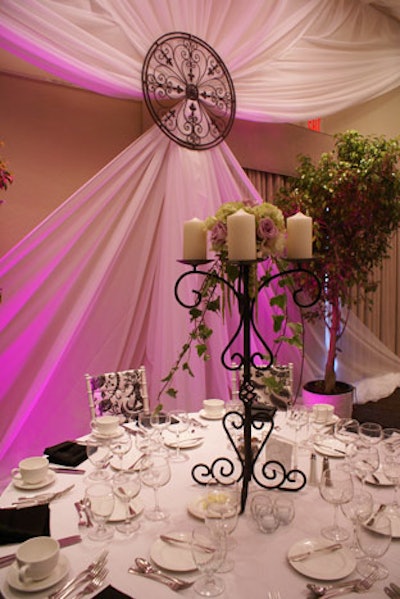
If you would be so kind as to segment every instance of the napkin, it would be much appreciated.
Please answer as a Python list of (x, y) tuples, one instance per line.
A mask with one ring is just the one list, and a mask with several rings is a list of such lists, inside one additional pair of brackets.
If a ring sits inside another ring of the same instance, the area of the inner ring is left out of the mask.
[(95, 599), (134, 599), (133, 597), (122, 592), (110, 585), (109, 585), (97, 594), (95, 595)]
[(3, 545), (11, 543), (17, 543), (22, 542), (32, 537), (39, 536), (50, 536), (50, 512), (48, 503), (24, 508), (8, 508), (0, 509), (0, 544)]
[(71, 441), (66, 441), (47, 448), (43, 451), (49, 458), (50, 462), (66, 466), (75, 467), (77, 466), (87, 459), (86, 447)]

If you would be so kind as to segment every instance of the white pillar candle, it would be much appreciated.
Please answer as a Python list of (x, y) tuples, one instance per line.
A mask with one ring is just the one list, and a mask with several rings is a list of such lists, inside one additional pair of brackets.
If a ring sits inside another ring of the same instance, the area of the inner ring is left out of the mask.
[(227, 232), (228, 254), (228, 259), (232, 261), (248, 261), (256, 259), (256, 233), (255, 216), (240, 209), (235, 213), (227, 217)]
[(203, 223), (204, 222), (197, 218), (193, 218), (192, 220), (184, 222), (183, 235), (183, 260), (206, 260), (207, 256), (207, 234)]
[(312, 258), (312, 218), (299, 212), (294, 215), (287, 218), (286, 227), (287, 225), (287, 257), (290, 259), (303, 259)]

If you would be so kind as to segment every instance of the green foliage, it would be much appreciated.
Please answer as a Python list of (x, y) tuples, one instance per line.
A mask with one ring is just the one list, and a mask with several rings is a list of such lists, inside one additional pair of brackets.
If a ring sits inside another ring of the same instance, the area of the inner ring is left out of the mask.
[[(369, 294), (377, 288), (378, 282), (373, 280), (372, 271), (388, 256), (392, 235), (398, 228), (400, 221), (400, 140), (381, 137), (364, 136), (353, 130), (336, 135), (333, 152), (322, 154), (317, 164), (313, 164), (310, 156), (300, 155), (296, 177), (290, 178), (284, 189), (280, 190), (276, 203), (287, 217), (300, 210), (313, 218), (314, 233), (313, 250), (315, 258), (309, 266), (323, 284), (322, 296), (316, 307), (306, 314), (309, 319), (323, 318), (331, 334), (331, 343), (325, 370), (326, 380), (334, 380), (334, 360), (337, 350), (337, 342), (343, 332), (346, 319), (342, 311), (351, 307), (353, 299), (352, 291), (357, 288), (358, 298), (369, 301)], [(315, 291), (315, 284), (307, 280), (303, 280), (307, 291), (311, 296)]]

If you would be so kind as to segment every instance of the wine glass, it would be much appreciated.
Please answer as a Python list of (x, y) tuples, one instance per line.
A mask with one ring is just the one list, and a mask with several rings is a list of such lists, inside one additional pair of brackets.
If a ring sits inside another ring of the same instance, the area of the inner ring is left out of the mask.
[(109, 440), (109, 444), (110, 450), (114, 455), (118, 457), (119, 465), (117, 466), (118, 470), (124, 470), (123, 462), (123, 458), (130, 450), (132, 446), (132, 435), (125, 431), (123, 433)]
[[(223, 483), (219, 483), (213, 479), (207, 486), (207, 492), (204, 500), (205, 510), (205, 522), (208, 527), (217, 534), (222, 534), (226, 536), (227, 551), (236, 545), (235, 541), (230, 537), (237, 525), (240, 508), (240, 494), (237, 482), (232, 479), (228, 479)], [(232, 559), (225, 558), (224, 562), (218, 570), (220, 572), (227, 572), (233, 569), (234, 563)]]
[(215, 575), (218, 570), (221, 566), (224, 560), (226, 551), (226, 536), (223, 534), (215, 534), (215, 532), (206, 526), (200, 525), (193, 529), (191, 540), (191, 550), (193, 559), (196, 566), (202, 574), (196, 581), (193, 587), (196, 592), (204, 597), (212, 597), (220, 595), (224, 591), (225, 586), (221, 578)]
[(391, 526), (391, 522), (389, 518), (383, 514), (374, 518), (373, 525), (368, 526), (360, 520), (357, 524), (357, 537), (360, 548), (365, 555), (365, 557), (358, 560), (356, 568), (359, 573), (364, 577), (368, 576), (371, 572), (375, 572), (378, 580), (382, 580), (388, 576), (388, 569), (377, 559), (382, 557), (387, 551), (390, 545), (392, 539)]
[(287, 422), (288, 426), (294, 429), (294, 448), (293, 455), (294, 467), (297, 467), (298, 433), (302, 427), (306, 425), (308, 417), (307, 410), (302, 406), (296, 406), (292, 405), (288, 412), (287, 418)]
[(86, 454), (90, 462), (96, 468), (93, 472), (89, 474), (88, 479), (95, 481), (102, 481), (110, 479), (111, 475), (107, 468), (110, 463), (112, 456), (108, 443), (94, 438), (89, 438), (86, 443)]
[(139, 471), (129, 470), (118, 472), (114, 477), (113, 484), (115, 496), (124, 504), (125, 510), (125, 519), (123, 523), (117, 525), (116, 529), (123, 534), (127, 536), (138, 530), (139, 526), (138, 522), (133, 520), (133, 517), (137, 514), (132, 510), (131, 503), (132, 499), (136, 497), (139, 493), (141, 488), (141, 480)]
[(381, 425), (377, 423), (371, 422), (366, 422), (359, 425), (359, 437), (362, 443), (367, 446), (376, 445), (382, 440), (383, 436), (383, 429)]
[(169, 422), (167, 426), (168, 430), (174, 434), (176, 439), (175, 443), (176, 449), (174, 453), (170, 457), (170, 461), (179, 462), (185, 461), (189, 458), (181, 451), (180, 440), (180, 435), (184, 432), (188, 430), (190, 422), (188, 413), (183, 410), (177, 409), (169, 412)]
[(396, 452), (390, 453), (384, 453), (382, 461), (382, 468), (383, 472), (387, 478), (393, 485), (394, 487), (392, 503), (387, 506), (386, 512), (400, 517), (400, 506), (398, 500), (398, 488), (400, 484), (400, 447)]
[(154, 508), (150, 510), (146, 510), (145, 514), (148, 519), (157, 521), (167, 518), (168, 514), (160, 508), (158, 496), (158, 490), (161, 486), (165, 486), (169, 481), (171, 477), (171, 472), (169, 462), (166, 456), (153, 452), (142, 459), (140, 473), (142, 483), (147, 486), (153, 488), (154, 492)]
[(334, 426), (334, 434), (335, 438), (342, 442), (346, 446), (347, 446), (357, 440), (359, 432), (359, 423), (356, 419), (348, 418), (341, 418), (337, 420)]
[(365, 445), (359, 441), (350, 445), (348, 451), (348, 457), (351, 467), (359, 477), (361, 480), (363, 488), (365, 489), (365, 481), (369, 474), (373, 474), (379, 467), (380, 462), (379, 453), (377, 447), (373, 445)]
[(155, 433), (155, 438), (158, 445), (161, 446), (163, 445), (162, 432), (166, 429), (170, 422), (170, 414), (162, 411), (155, 411), (151, 413), (150, 424), (153, 429)]
[(97, 523), (97, 527), (89, 532), (88, 536), (91, 540), (98, 541), (105, 541), (111, 539), (114, 534), (113, 528), (106, 526), (106, 522), (113, 512), (115, 503), (115, 499), (112, 485), (107, 482), (96, 482), (91, 484), (86, 488), (85, 495), (85, 505), (89, 510), (93, 520)]
[(353, 524), (353, 534), (352, 541), (349, 548), (357, 558), (361, 555), (361, 551), (357, 542), (356, 527), (358, 521), (366, 521), (371, 515), (373, 511), (373, 497), (368, 491), (361, 490), (354, 493), (353, 498), (348, 502), (340, 506), (343, 513)]
[(338, 510), (339, 506), (348, 502), (352, 499), (354, 490), (351, 474), (345, 470), (340, 468), (328, 469), (323, 472), (320, 483), (319, 488), (321, 496), (324, 500), (335, 505), (333, 526), (324, 527), (321, 531), (322, 535), (325, 537), (338, 542), (343, 541), (349, 538), (349, 534), (348, 530), (338, 525)]

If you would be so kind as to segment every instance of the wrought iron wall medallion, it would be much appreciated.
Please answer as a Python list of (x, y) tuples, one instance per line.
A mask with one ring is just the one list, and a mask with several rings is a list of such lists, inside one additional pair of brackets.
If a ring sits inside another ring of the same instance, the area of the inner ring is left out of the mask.
[(202, 150), (214, 147), (226, 138), (234, 122), (236, 104), (234, 87), (228, 71), (218, 54), (204, 41), (190, 34), (178, 32), (172, 32), (159, 37), (150, 48), (145, 58), (142, 70), (142, 87), (146, 105), (153, 119), (165, 134), (180, 145), (195, 150)]

